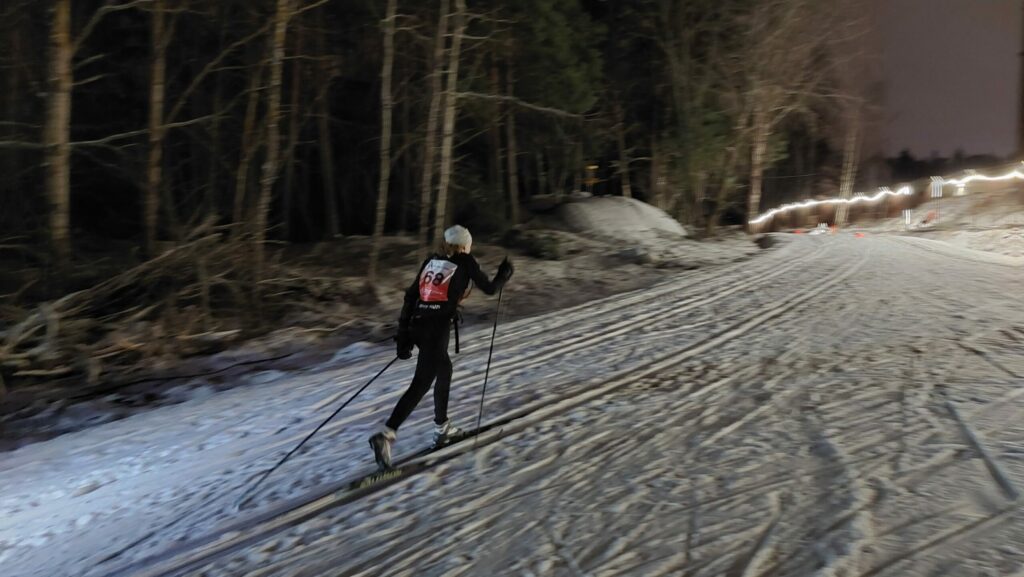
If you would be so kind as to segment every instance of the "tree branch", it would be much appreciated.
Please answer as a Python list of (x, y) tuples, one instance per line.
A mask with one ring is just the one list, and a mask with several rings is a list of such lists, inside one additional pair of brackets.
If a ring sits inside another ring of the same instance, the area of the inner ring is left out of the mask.
[(90, 64), (101, 60), (106, 57), (106, 54), (98, 54), (87, 58), (73, 65), (73, 69), (77, 70)]
[(202, 80), (232, 52), (239, 47), (249, 42), (258, 37), (267, 31), (273, 21), (269, 21), (260, 28), (251, 34), (236, 41), (227, 47), (204, 67), (193, 79), (189, 85), (182, 93), (179, 97), (175, 105), (166, 116), (167, 121), (171, 122), (183, 108), (191, 94), (197, 89)]
[(109, 76), (109, 74), (101, 73), (92, 76), (73, 83), (72, 86), (77, 87), (89, 84), (100, 80)]
[(475, 92), (467, 92), (463, 91), (454, 93), (457, 98), (472, 98), (484, 100), (499, 101), (512, 103), (524, 108), (547, 114), (577, 119), (583, 119), (584, 115), (573, 113), (563, 110), (530, 103), (522, 100), (513, 96), (488, 94)]
[[(124, 140), (140, 136), (148, 135), (149, 129), (141, 129), (112, 135), (97, 139), (84, 141), (75, 141), (68, 143), (73, 147), (100, 146), (108, 145), (113, 142)], [(223, 111), (218, 113), (207, 115), (183, 121), (165, 123), (160, 127), (164, 130), (185, 127), (201, 123), (223, 115)], [(35, 147), (42, 147), (45, 145), (39, 145)], [(4, 142), (0, 142), (1, 147)]]
[(75, 40), (72, 47), (72, 53), (77, 53), (83, 43), (94, 30), (103, 17), (110, 13), (130, 9), (139, 6), (152, 3), (154, 0), (132, 0), (123, 4), (114, 4), (111, 0), (107, 0), (109, 1), (97, 10), (89, 21), (83, 28), (79, 35)]
[(70, 142), (69, 145), (73, 147), (94, 146), (100, 146), (109, 144), (116, 141), (128, 139), (148, 134), (148, 128), (111, 135), (99, 139), (84, 141), (78, 141)]
[(312, 10), (329, 2), (331, 0), (319, 0), (311, 4), (295, 10), (289, 14), (290, 19), (300, 15), (305, 12)]
[(0, 141), (0, 148), (17, 149), (41, 149), (45, 148), (45, 145), (41, 143), (18, 141)]

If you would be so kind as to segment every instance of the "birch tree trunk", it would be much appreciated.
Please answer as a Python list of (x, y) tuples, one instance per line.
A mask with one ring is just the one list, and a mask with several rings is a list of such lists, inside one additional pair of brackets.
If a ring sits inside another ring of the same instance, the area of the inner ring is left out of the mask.
[[(20, 188), (20, 179), (16, 176), (22, 163), (21, 155), (17, 148), (13, 148), (0, 155), (3, 159), (2, 173), (9, 176), (2, 181), (0, 188), (5, 198), (13, 200), (15, 214), (21, 214), (24, 209), (24, 203), (15, 192)], [(7, 72), (6, 82), (7, 91), (2, 107), (9, 113), (12, 118), (22, 118), (22, 90), (21, 71), (15, 68)], [(22, 31), (16, 26), (10, 33), (10, 43), (8, 48), (13, 61), (23, 61), (25, 52), (22, 41)], [(22, 139), (20, 126), (12, 123), (8, 125), (6, 132), (6, 138), (11, 141), (18, 141)]]
[(291, 0), (277, 0), (274, 28), (271, 44), (270, 73), (270, 82), (268, 86), (266, 120), (266, 154), (262, 168), (260, 193), (258, 198), (253, 239), (255, 254), (255, 271), (257, 279), (262, 279), (264, 266), (266, 229), (269, 216), (273, 187), (278, 177), (280, 136), (279, 132), (282, 74), (287, 26), (291, 11)]
[(244, 208), (246, 198), (248, 194), (248, 184), (251, 162), (257, 148), (259, 140), (256, 129), (256, 117), (260, 96), (260, 87), (262, 80), (263, 69), (261, 64), (251, 73), (248, 98), (243, 124), (240, 156), (235, 179), (235, 193), (233, 206), (232, 221), (236, 225), (235, 234), (240, 236), (244, 231), (244, 225), (247, 220)]
[[(515, 226), (519, 224), (519, 186), (517, 161), (516, 122), (514, 106), (509, 106), (508, 111), (506, 136), (508, 140), (507, 145), (507, 164), (509, 197), (509, 213), (512, 225)], [(508, 96), (512, 98), (514, 94), (514, 76), (513, 65), (509, 61), (506, 71), (506, 88)]]
[(759, 213), (762, 189), (764, 167), (770, 128), (768, 114), (760, 98), (755, 104), (753, 120), (754, 135), (751, 153), (751, 161), (750, 188), (748, 196), (747, 215), (748, 231), (752, 233), (757, 226), (750, 223), (756, 219)]
[(544, 161), (544, 156), (541, 150), (536, 150), (534, 155), (536, 163), (537, 185), (537, 194), (544, 195), (548, 193), (548, 184), (545, 164)]
[[(291, 222), (295, 168), (294, 152), (297, 144), (301, 122), (299, 112), (301, 76), (301, 60), (295, 59), (292, 64), (291, 92), (289, 106), (289, 113), (288, 140), (284, 157), (286, 164), (282, 203), (282, 235), (285, 240), (289, 240), (291, 235)], [(302, 27), (298, 27), (296, 31), (295, 54), (302, 54)]]
[[(207, 188), (204, 200), (205, 209), (210, 217), (219, 217), (220, 209), (224, 198), (219, 191), (221, 185), (220, 168), (222, 149), (221, 134), (222, 136), (220, 115), (215, 115), (211, 120), (210, 132), (212, 152), (211, 154)], [(224, 81), (223, 75), (217, 74), (215, 78), (212, 99), (212, 110), (217, 111), (222, 110), (223, 102)], [(218, 43), (218, 51), (223, 49), (227, 25), (221, 25)], [(226, 10), (223, 5), (219, 5), (215, 17), (220, 21), (224, 20), (223, 16)]]
[(705, 225), (707, 216), (706, 211), (707, 200), (706, 196), (708, 176), (708, 171), (703, 168), (698, 168), (692, 177), (693, 179), (694, 205), (695, 209), (692, 213), (690, 224), (694, 227)]
[(465, 24), (465, 0), (455, 0), (453, 36), (448, 61), (445, 109), (442, 131), (442, 138), (438, 189), (435, 210), (434, 244), (438, 244), (443, 236), (444, 227), (447, 218), (449, 187), (453, 166), (452, 152), (455, 122), (458, 110), (456, 93), (461, 52), (461, 45)]
[(156, 256), (156, 242), (158, 222), (159, 202), (161, 194), (164, 127), (163, 123), (165, 92), (166, 62), (165, 19), (165, 0), (155, 0), (151, 24), (152, 75), (150, 87), (148, 133), (147, 181), (144, 202), (145, 250), (149, 258)]
[[(840, 184), (840, 197), (844, 199), (851, 198), (858, 168), (860, 144), (860, 116), (858, 110), (853, 110), (848, 115), (843, 150), (843, 165)], [(846, 225), (849, 213), (849, 205), (845, 203), (839, 203), (835, 215), (834, 223), (837, 227)]]
[(621, 182), (622, 196), (628, 198), (632, 198), (631, 184), (629, 170), (630, 162), (625, 141), (625, 115), (621, 105), (615, 102), (615, 111), (617, 123), (617, 142), (619, 157), (619, 163), (618, 170)]
[[(324, 96), (320, 101), (321, 108), (318, 118), (319, 146), (322, 182), (328, 232), (329, 238), (336, 238), (342, 233), (339, 218), (339, 207), (334, 168), (334, 160), (332, 140), (330, 128), (331, 108), (331, 93), (329, 87), (324, 91)], [(334, 75), (331, 64), (324, 61), (321, 65), (321, 77), (333, 80)], [(325, 31), (318, 35), (318, 48), (321, 55), (326, 53)]]
[(421, 183), (421, 194), (418, 226), (419, 230), (420, 260), (424, 259), (429, 249), (429, 210), (431, 205), (437, 141), (437, 128), (442, 96), (442, 72), (444, 65), (444, 55), (450, 7), (450, 0), (440, 0), (439, 21), (436, 34), (433, 57), (433, 70), (430, 83), (431, 91), (431, 99), (428, 112), (428, 119), (424, 143), (423, 168)]
[[(810, 173), (815, 174), (817, 170), (817, 145), (813, 138), (809, 149), (807, 166)], [(808, 199), (812, 197), (814, 193), (815, 178), (811, 176), (806, 180), (803, 192), (803, 199)]]
[(577, 193), (583, 191), (583, 149), (581, 141), (577, 140), (573, 148), (574, 148), (571, 172), (572, 176), (572, 193)]
[(334, 168), (334, 160), (332, 140), (329, 123), (330, 115), (329, 90), (321, 102), (322, 109), (318, 118), (319, 144), (321, 166), (327, 225), (330, 238), (337, 238), (341, 232), (339, 217), (339, 210)]
[(399, 82), (400, 91), (397, 100), (401, 105), (401, 113), (399, 117), (399, 132), (402, 136), (400, 147), (403, 152), (401, 156), (401, 165), (399, 177), (399, 189), (398, 206), (400, 207), (398, 229), (404, 232), (409, 231), (409, 211), (412, 195), (413, 167), (416, 162), (417, 151), (412, 151), (410, 130), (411, 122), (411, 106), (409, 73), (410, 65), (406, 60), (399, 69), (404, 80)]
[(666, 206), (664, 195), (664, 189), (661, 172), (661, 164), (660, 152), (657, 141), (657, 136), (652, 133), (651, 142), (650, 181), (650, 185), (655, 206), (664, 210)]
[(715, 236), (722, 216), (725, 212), (728, 200), (735, 182), (735, 178), (730, 171), (732, 162), (728, 160), (725, 163), (726, 168), (721, 171), (722, 179), (717, 190), (714, 206), (705, 223), (705, 237), (710, 238)]
[(50, 88), (44, 129), (45, 157), (47, 176), (47, 189), (51, 245), (59, 266), (68, 265), (71, 250), (69, 234), (70, 186), (69, 180), (71, 96), (73, 77), (72, 63), (73, 49), (70, 33), (71, 19), (71, 0), (55, 0), (50, 34), (49, 81)]
[[(489, 158), (489, 180), (499, 191), (505, 188), (504, 170), (502, 164), (503, 149), (501, 141), (502, 116), (503, 111), (500, 101), (494, 101), (491, 110), (491, 117), (488, 132), (488, 142), (491, 154)], [(490, 64), (488, 76), (488, 82), (491, 93), (496, 95), (500, 93), (500, 73), (496, 55), (492, 54), (490, 58)]]
[(381, 75), (381, 133), (379, 158), (380, 158), (378, 190), (368, 276), (368, 282), (372, 284), (376, 281), (378, 263), (387, 210), (391, 163), (390, 152), (392, 129), (392, 71), (394, 56), (395, 17), (397, 0), (387, 0), (384, 28), (383, 50), (384, 54)]

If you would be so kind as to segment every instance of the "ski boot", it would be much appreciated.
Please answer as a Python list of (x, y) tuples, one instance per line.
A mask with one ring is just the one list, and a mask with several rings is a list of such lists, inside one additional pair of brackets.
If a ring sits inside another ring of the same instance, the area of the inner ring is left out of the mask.
[(441, 424), (434, 423), (434, 448), (440, 448), (446, 445), (453, 439), (464, 434), (463, 430), (452, 425), (450, 419)]
[(396, 431), (388, 427), (384, 427), (383, 430), (373, 435), (369, 439), (369, 443), (374, 452), (374, 456), (376, 463), (381, 470), (387, 470), (391, 468), (391, 453), (392, 447), (397, 435)]

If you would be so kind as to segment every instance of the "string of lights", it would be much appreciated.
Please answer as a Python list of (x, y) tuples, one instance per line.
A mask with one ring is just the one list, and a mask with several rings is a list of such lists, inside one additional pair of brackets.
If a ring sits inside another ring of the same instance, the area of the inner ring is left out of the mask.
[[(854, 204), (868, 202), (875, 202), (887, 196), (908, 196), (914, 194), (913, 189), (908, 184), (894, 191), (887, 187), (881, 187), (876, 194), (870, 196), (865, 193), (857, 193), (847, 199), (839, 197), (817, 200), (809, 200), (785, 204), (767, 211), (749, 223), (755, 225), (764, 222), (779, 214), (793, 210), (828, 204), (836, 205), (845, 204)], [(967, 184), (976, 181), (987, 181), (1024, 180), (1024, 173), (1019, 169), (1015, 169), (1007, 173), (995, 176), (991, 176), (973, 172), (959, 179), (947, 179), (940, 177), (933, 177), (933, 186), (955, 186), (958, 194), (962, 194)]]

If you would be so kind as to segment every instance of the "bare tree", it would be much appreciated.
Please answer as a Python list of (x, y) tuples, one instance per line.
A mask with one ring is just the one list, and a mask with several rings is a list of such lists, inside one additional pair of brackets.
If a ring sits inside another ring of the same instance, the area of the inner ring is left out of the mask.
[[(291, 221), (294, 193), (294, 177), (295, 169), (294, 152), (297, 146), (301, 123), (299, 114), (300, 104), (300, 90), (302, 75), (302, 62), (299, 58), (291, 62), (291, 92), (289, 102), (288, 137), (284, 157), (286, 163), (284, 184), (282, 192), (282, 235), (285, 240), (290, 239), (291, 229)], [(302, 43), (303, 37), (302, 28), (297, 26), (295, 37), (295, 55), (302, 54), (303, 47)]]
[(628, 198), (632, 198), (632, 193), (629, 168), (630, 163), (629, 154), (629, 150), (626, 146), (626, 123), (624, 111), (617, 98), (613, 104), (613, 108), (616, 124), (615, 128), (616, 136), (616, 141), (619, 157), (618, 161), (617, 172), (621, 180), (622, 196)]
[(434, 244), (438, 244), (442, 236), (447, 217), (449, 189), (453, 160), (452, 155), (455, 121), (458, 113), (457, 96), (457, 88), (462, 41), (465, 25), (466, 0), (455, 0), (453, 36), (448, 58), (447, 79), (445, 109), (442, 128), (442, 137), (438, 191), (435, 208)]
[[(211, 144), (211, 151), (206, 195), (204, 197), (204, 206), (208, 214), (215, 214), (219, 211), (218, 207), (220, 195), (219, 190), (221, 176), (222, 148), (222, 120), (221, 115), (215, 115), (211, 120), (209, 131)], [(212, 110), (221, 110), (224, 103), (225, 82), (222, 75), (216, 75), (211, 98)], [(217, 48), (223, 48), (228, 26), (223, 24), (219, 27)], [(217, 5), (214, 18), (223, 22), (226, 8), (222, 3)]]
[(163, 185), (162, 176), (163, 143), (164, 137), (164, 105), (166, 85), (166, 66), (168, 45), (173, 34), (173, 24), (169, 29), (166, 24), (166, 0), (155, 0), (151, 18), (151, 47), (152, 61), (149, 105), (148, 136), (148, 152), (144, 201), (145, 252), (151, 258), (156, 255), (156, 241), (160, 192)]
[(250, 169), (253, 158), (261, 141), (258, 135), (256, 123), (261, 91), (262, 76), (264, 67), (262, 62), (253, 68), (250, 73), (246, 110), (244, 115), (238, 164), (236, 168), (234, 201), (233, 206), (232, 221), (236, 224), (235, 235), (241, 235), (244, 231), (244, 224), (247, 220), (245, 212), (245, 200), (248, 194)]
[(768, 145), (776, 129), (784, 119), (795, 112), (805, 110), (807, 101), (813, 96), (814, 88), (821, 80), (818, 70), (812, 63), (822, 50), (817, 32), (824, 11), (822, 4), (809, 0), (771, 0), (758, 3), (748, 20), (746, 51), (743, 55), (743, 65), (746, 71), (747, 85), (747, 97), (750, 102), (750, 183), (747, 201), (747, 222), (755, 220), (759, 214), (764, 171), (772, 160), (768, 157)]
[(47, 112), (43, 129), (43, 142), (47, 179), (47, 193), (51, 245), (60, 266), (69, 262), (71, 250), (70, 231), (70, 156), (71, 152), (70, 129), (72, 106), (71, 96), (74, 84), (74, 72), (73, 59), (85, 41), (92, 33), (103, 18), (108, 14), (149, 4), (155, 0), (126, 0), (119, 2), (108, 0), (95, 10), (76, 36), (72, 35), (72, 0), (54, 0), (50, 30), (50, 43), (48, 67), (50, 88), (47, 100)]
[(392, 72), (394, 57), (394, 44), (396, 9), (397, 0), (388, 0), (385, 13), (383, 47), (383, 60), (381, 74), (381, 124), (379, 177), (373, 235), (368, 274), (368, 282), (372, 284), (376, 279), (377, 269), (387, 210), (389, 181), (390, 181), (391, 156), (390, 151), (392, 131)]
[[(507, 160), (509, 213), (513, 226), (518, 225), (520, 220), (519, 211), (519, 187), (517, 158), (518, 154), (516, 136), (516, 115), (514, 106), (508, 106), (506, 124), (507, 150), (506, 154)], [(514, 89), (515, 81), (513, 63), (509, 61), (506, 68), (506, 90), (508, 98), (514, 98)]]
[(2, 83), (6, 89), (0, 96), (0, 110), (14, 122), (4, 122), (4, 131), (9, 147), (0, 147), (0, 173), (6, 175), (0, 183), (0, 226), (5, 226), (4, 220), (20, 218), (27, 199), (18, 193), (21, 189), (21, 183), (18, 175), (26, 160), (18, 143), (26, 142), (25, 130), (29, 125), (19, 120), (25, 118), (28, 107), (24, 96), (25, 86), (32, 83), (32, 72), (35, 68), (35, 59), (29, 57), (35, 44), (18, 17), (11, 17), (29, 8), (28, 2), (9, 2), (10, 15), (0, 22), (0, 64), (2, 68)]
[(323, 172), (323, 191), (327, 213), (326, 218), (329, 238), (336, 238), (341, 235), (341, 226), (339, 218), (339, 210), (338, 195), (334, 170), (334, 155), (332, 138), (330, 130), (331, 107), (329, 98), (322, 98), (321, 103), (321, 110), (318, 116), (319, 147), (321, 164)]
[(423, 167), (421, 182), (421, 195), (419, 217), (419, 243), (422, 258), (429, 249), (429, 211), (431, 206), (437, 142), (437, 128), (442, 100), (442, 76), (444, 65), (444, 55), (450, 11), (450, 0), (439, 0), (439, 19), (434, 44), (433, 59), (433, 68), (430, 81), (431, 100), (429, 106), (426, 132), (424, 142)]
[(50, 34), (49, 77), (50, 89), (44, 131), (44, 144), (46, 148), (47, 190), (49, 209), (51, 243), (58, 262), (63, 265), (69, 261), (71, 248), (69, 234), (70, 184), (69, 177), (71, 98), (73, 80), (72, 61), (74, 51), (71, 36), (71, 0), (55, 0)]
[(281, 90), (287, 26), (293, 10), (292, 0), (277, 0), (270, 46), (269, 76), (270, 80), (267, 90), (266, 135), (266, 155), (264, 160), (260, 182), (260, 192), (257, 205), (253, 239), (255, 254), (255, 268), (256, 278), (262, 278), (265, 256), (264, 242), (266, 237), (273, 187), (278, 177), (280, 138), (279, 130), (281, 111)]
[[(729, 199), (736, 182), (741, 158), (745, 151), (747, 143), (743, 137), (748, 121), (749, 114), (743, 109), (735, 109), (730, 112), (734, 120), (733, 133), (734, 137), (722, 154), (718, 169), (719, 181), (713, 209), (705, 222), (705, 236), (713, 236), (716, 232), (717, 227), (728, 205)], [(734, 92), (731, 98), (727, 96), (722, 101), (741, 107), (747, 104)]]
[(337, 238), (341, 233), (341, 227), (339, 217), (338, 195), (334, 170), (334, 158), (333, 141), (330, 130), (331, 108), (331, 96), (330, 85), (336, 74), (336, 63), (326, 56), (326, 29), (317, 36), (318, 48), (322, 58), (319, 67), (321, 76), (326, 83), (324, 97), (319, 99), (319, 111), (317, 123), (323, 192), (325, 203), (327, 231), (330, 238)]
[[(834, 0), (834, 33), (830, 35), (829, 56), (833, 73), (836, 93), (832, 99), (840, 113), (840, 125), (842, 132), (843, 163), (840, 175), (840, 197), (847, 200), (852, 196), (862, 155), (867, 123), (875, 108), (872, 101), (874, 88), (878, 82), (878, 76), (874, 68), (876, 56), (870, 48), (874, 43), (866, 41), (871, 25), (868, 19), (871, 12), (862, 0)], [(837, 207), (834, 219), (835, 226), (846, 225), (849, 213), (849, 204), (841, 203)]]
[[(502, 164), (504, 151), (501, 138), (503, 119), (503, 104), (497, 100), (490, 109), (491, 116), (488, 128), (488, 144), (491, 153), (488, 163), (490, 181), (501, 190), (505, 188), (504, 168)], [(497, 55), (492, 52), (489, 58), (488, 85), (492, 94), (500, 94), (500, 69)]]
[[(843, 162), (840, 180), (840, 197), (844, 199), (852, 198), (853, 189), (860, 160), (861, 138), (861, 107), (859, 103), (852, 103), (844, 107), (843, 127), (845, 134), (843, 141)], [(849, 212), (849, 205), (841, 202), (836, 209), (834, 221), (835, 226), (842, 226), (846, 224)]]

